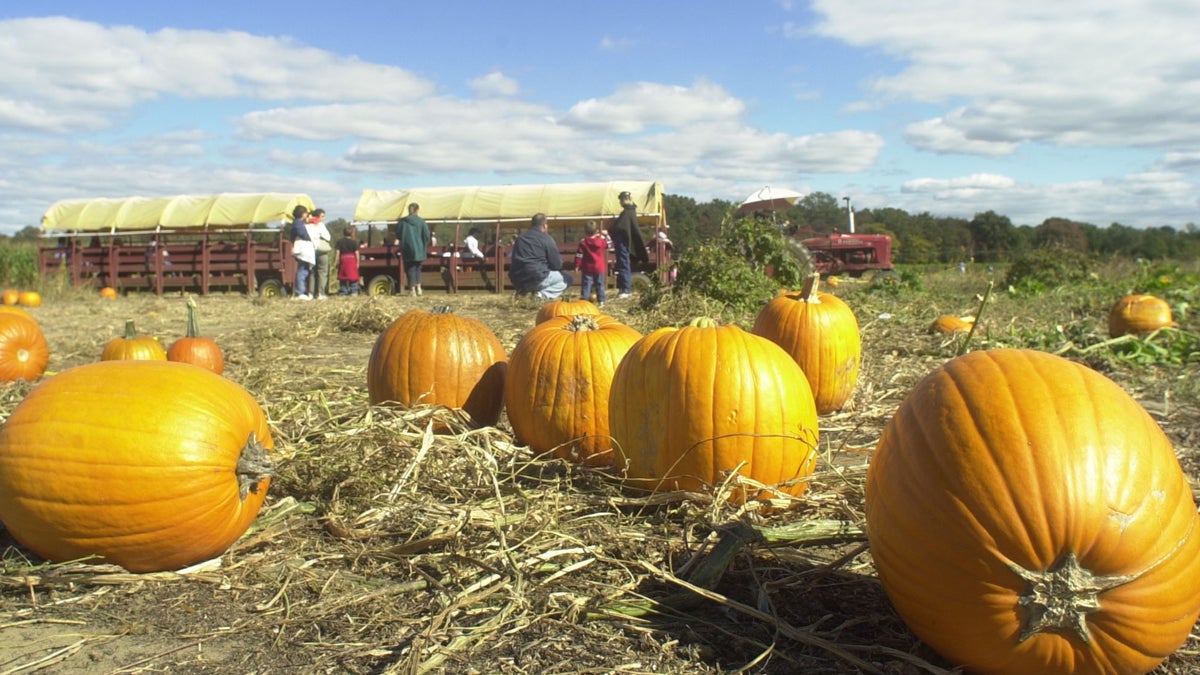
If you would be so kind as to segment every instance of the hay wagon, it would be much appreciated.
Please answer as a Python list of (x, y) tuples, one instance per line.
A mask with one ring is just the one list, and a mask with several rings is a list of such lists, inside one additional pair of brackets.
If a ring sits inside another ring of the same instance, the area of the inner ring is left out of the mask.
[(188, 291), (206, 294), (213, 290), (235, 290), (250, 294), (283, 295), (294, 279), (296, 265), (281, 224), (289, 221), (296, 204), (314, 208), (308, 195), (280, 193), (225, 193), (210, 195), (181, 195), (176, 197), (66, 200), (56, 203), (44, 214), (38, 257), (39, 272), (44, 275), (67, 274), (75, 287), (112, 287), (122, 292), (131, 290), (170, 291)]
[[(427, 273), (441, 279), (445, 290), (484, 289), (499, 292), (512, 289), (507, 277), (513, 239), (529, 225), (532, 214), (545, 213), (564, 260), (564, 270), (574, 270), (576, 249), (587, 221), (594, 220), (606, 229), (621, 211), (618, 194), (628, 190), (638, 207), (639, 221), (648, 246), (649, 264), (635, 275), (635, 286), (650, 283), (650, 275), (657, 275), (662, 283), (668, 283), (672, 261), (670, 243), (653, 235), (662, 226), (667, 226), (662, 183), (650, 181), (617, 181), (607, 182), (427, 188), (381, 191), (364, 189), (355, 211), (354, 224), (365, 231), (366, 242), (361, 251), (360, 273), (369, 294), (391, 294), (406, 286), (398, 249), (393, 240), (396, 225), (412, 202), (420, 205), (420, 214), (434, 231), (438, 243), (432, 247), (422, 269), (423, 283)], [(476, 226), (484, 233), (479, 238), (484, 259), (462, 257), (460, 248), (467, 233)], [(425, 282), (424, 288), (437, 287)]]

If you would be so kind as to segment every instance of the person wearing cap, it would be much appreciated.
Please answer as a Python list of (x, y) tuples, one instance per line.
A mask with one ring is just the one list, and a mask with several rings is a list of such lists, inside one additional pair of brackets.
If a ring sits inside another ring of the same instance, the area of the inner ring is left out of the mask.
[(518, 295), (530, 293), (535, 294), (539, 300), (550, 300), (558, 298), (574, 282), (570, 276), (562, 272), (563, 262), (556, 241), (547, 233), (548, 227), (545, 213), (538, 213), (532, 217), (530, 227), (518, 236), (512, 246), (509, 278)]
[(623, 299), (632, 296), (632, 268), (631, 257), (646, 264), (649, 260), (645, 244), (639, 228), (636, 205), (628, 191), (622, 191), (618, 197), (623, 209), (609, 229), (609, 234), (614, 246), (615, 262), (613, 269), (618, 293), (617, 298)]

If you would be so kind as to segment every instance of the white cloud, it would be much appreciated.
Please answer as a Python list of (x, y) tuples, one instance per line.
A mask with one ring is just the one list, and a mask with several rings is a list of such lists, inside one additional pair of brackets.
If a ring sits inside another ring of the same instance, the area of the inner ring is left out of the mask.
[(595, 132), (609, 132), (623, 134), (635, 134), (655, 125), (676, 126), (711, 120), (736, 120), (745, 113), (745, 104), (717, 84), (701, 79), (690, 87), (649, 82), (640, 82), (624, 86), (608, 97), (587, 99), (572, 106), (563, 119), (565, 123)]
[(990, 154), (1028, 141), (1060, 145), (1148, 146), (1170, 148), (1200, 145), (1200, 42), (1189, 38), (1200, 32), (1200, 14), (1192, 3), (1098, 0), (1084, 4), (1021, 0), (991, 3), (964, 3), (953, 0), (913, 0), (900, 7), (887, 0), (814, 0), (814, 10), (825, 18), (815, 27), (819, 34), (888, 53), (900, 62), (902, 69), (867, 82), (869, 96), (877, 103), (908, 101), (954, 105), (954, 112), (912, 127), (910, 139), (919, 146), (935, 150)]
[(520, 93), (520, 88), (518, 82), (498, 71), (494, 71), (486, 75), (474, 79), (470, 82), (470, 86), (475, 95), (482, 97), (512, 97)]
[(0, 70), (0, 101), (21, 101), (17, 106), (0, 106), (0, 126), (57, 132), (100, 129), (112, 123), (111, 115), (145, 102), (172, 96), (189, 99), (249, 97), (267, 100), (355, 101), (364, 99), (394, 101), (431, 94), (434, 85), (400, 68), (369, 63), (300, 44), (289, 38), (262, 37), (239, 32), (188, 31), (165, 29), (153, 33), (130, 27), (109, 27), (62, 17), (0, 20), (0, 50), (6, 62)]
[(635, 43), (632, 39), (624, 37), (615, 37), (610, 35), (606, 35), (601, 38), (599, 45), (601, 50), (615, 52), (624, 51), (633, 47)]
[(1018, 144), (1014, 142), (1000, 142), (983, 139), (970, 138), (967, 131), (944, 118), (939, 117), (909, 125), (905, 130), (905, 138), (913, 146), (921, 149), (949, 153), (962, 153), (986, 155), (1005, 155), (1017, 150)]

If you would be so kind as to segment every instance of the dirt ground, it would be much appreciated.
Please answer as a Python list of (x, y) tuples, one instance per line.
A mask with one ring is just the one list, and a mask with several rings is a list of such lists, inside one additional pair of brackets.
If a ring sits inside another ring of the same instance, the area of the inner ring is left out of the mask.
[[(219, 294), (198, 298), (201, 330), (224, 347), (228, 376), (258, 398), (272, 423), (280, 467), (256, 525), (223, 557), (183, 572), (140, 575), (88, 562), (51, 565), (34, 558), (0, 530), (0, 673), (427, 673), (847, 673), (952, 673), (953, 667), (915, 639), (895, 614), (875, 576), (862, 531), (862, 484), (874, 442), (907, 390), (952, 353), (947, 339), (915, 330), (925, 319), (884, 321), (878, 307), (860, 315), (865, 357), (856, 396), (844, 411), (822, 418), (821, 464), (801, 506), (783, 514), (741, 514), (724, 505), (665, 494), (659, 498), (629, 497), (606, 474), (532, 456), (514, 441), (504, 418), (495, 429), (470, 430), (445, 411), (372, 409), (366, 404), (366, 364), (376, 336), (405, 310), (444, 304), (491, 327), (509, 351), (534, 323), (536, 305), (497, 294), (428, 292), (420, 298), (338, 298), (309, 302)], [(78, 294), (50, 300), (33, 310), (51, 345), (50, 372), (90, 363), (129, 320), (167, 345), (185, 332), (184, 298), (141, 295), (110, 301)], [(1200, 410), (1164, 398), (1159, 386), (1111, 373), (1143, 402), (1169, 434), (1193, 480), (1200, 462)], [(1194, 637), (1155, 673), (1200, 672), (1200, 642)], [(613, 301), (607, 312), (644, 332), (662, 320)], [(0, 412), (7, 416), (29, 387), (17, 384), (0, 395)], [(450, 423), (455, 433), (435, 436), (427, 430), (431, 417)], [(748, 534), (736, 524), (749, 520), (780, 539)], [(805, 520), (826, 528), (798, 537), (794, 529)]]

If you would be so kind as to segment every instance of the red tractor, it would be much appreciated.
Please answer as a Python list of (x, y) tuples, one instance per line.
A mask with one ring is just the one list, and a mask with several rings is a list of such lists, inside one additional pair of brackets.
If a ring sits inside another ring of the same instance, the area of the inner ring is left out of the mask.
[(799, 244), (793, 248), (806, 267), (810, 266), (823, 276), (843, 275), (860, 278), (866, 271), (872, 271), (876, 274), (894, 274), (894, 265), (891, 257), (892, 237), (880, 234), (844, 234), (836, 232), (829, 235), (789, 241)]

